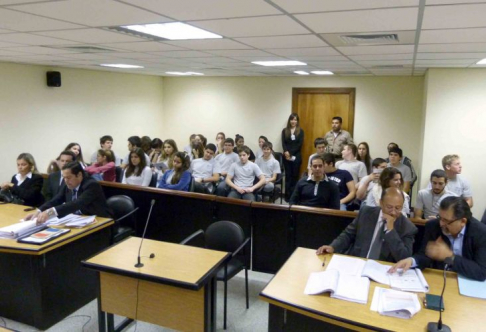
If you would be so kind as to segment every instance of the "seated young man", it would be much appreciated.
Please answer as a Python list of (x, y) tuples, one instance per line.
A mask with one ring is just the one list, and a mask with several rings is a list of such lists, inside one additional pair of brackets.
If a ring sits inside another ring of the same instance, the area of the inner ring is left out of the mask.
[(438, 216), (440, 203), (444, 198), (451, 196), (457, 196), (456, 194), (447, 190), (447, 184), (448, 180), (446, 172), (442, 170), (438, 169), (438, 170), (433, 171), (430, 177), (430, 183), (432, 187), (431, 189), (423, 189), (418, 192), (418, 195), (414, 210), (415, 217), (425, 220), (434, 219)]
[(216, 196), (222, 196), (226, 197), (228, 195), (230, 188), (226, 183), (225, 179), (230, 168), (232, 164), (239, 161), (238, 153), (233, 152), (234, 145), (234, 140), (231, 138), (225, 138), (223, 146), (224, 153), (220, 153), (215, 157), (215, 161), (219, 164), (220, 172), (220, 181), (217, 186), (216, 191)]
[(467, 179), (461, 174), (462, 170), (462, 166), (458, 155), (447, 155), (443, 157), (442, 162), (443, 167), (447, 175), (448, 181), (446, 189), (454, 193), (458, 196), (463, 198), (466, 200), (470, 207), (473, 207), (473, 198), (472, 189)]
[(360, 182), (357, 189), (356, 198), (362, 201), (361, 206), (365, 203), (366, 198), (368, 194), (378, 182), (381, 174), (383, 170), (387, 167), (387, 163), (385, 159), (381, 158), (375, 158), (372, 163), (372, 173), (363, 178)]
[[(127, 147), (129, 152), (128, 153), (123, 160), (122, 164), (119, 166), (124, 169), (128, 167), (131, 153), (136, 151), (137, 148), (141, 148), (141, 138), (138, 136), (132, 136), (128, 138), (128, 143)], [(144, 153), (145, 159), (146, 161), (146, 165), (150, 167), (150, 159), (148, 155)]]
[(308, 175), (312, 174), (311, 173), (311, 161), (313, 157), (319, 154), (321, 154), (321, 155), (325, 153), (327, 148), (327, 142), (324, 138), (320, 137), (319, 137), (314, 140), (314, 144), (316, 151), (316, 152), (309, 157), (308, 164), (308, 168), (307, 166), (308, 171)]
[(216, 146), (211, 143), (206, 145), (204, 155), (202, 158), (192, 160), (190, 169), (195, 180), (196, 186), (201, 187), (199, 191), (203, 191), (207, 193), (211, 193), (213, 189), (213, 183), (219, 180), (220, 167), (213, 157), (216, 151)]
[[(115, 155), (114, 151), (112, 149), (113, 144), (113, 140), (112, 136), (108, 135), (105, 135), (100, 138), (100, 148), (104, 150), (111, 150), (115, 160), (115, 166), (120, 166), (121, 164), (121, 159)], [(92, 155), (90, 160), (92, 164), (97, 162), (98, 153), (98, 149), (96, 149), (96, 150)]]
[[(255, 190), (259, 188), (265, 184), (265, 176), (257, 165), (250, 161), (249, 162), (250, 150), (246, 145), (238, 148), (239, 161), (231, 165), (226, 177), (226, 183), (231, 189), (231, 190), (227, 197), (234, 198), (244, 199), (246, 200), (255, 201), (255, 196), (254, 194)], [(259, 178), (258, 183), (254, 184), (255, 177)]]
[(324, 172), (324, 159), (322, 155), (313, 156), (311, 163), (312, 171), (312, 176), (302, 178), (298, 181), (289, 201), (290, 205), (300, 205), (333, 209), (339, 210), (340, 208), (339, 188), (336, 184), (328, 179)]
[(272, 153), (273, 145), (269, 142), (265, 142), (262, 146), (263, 155), (259, 158), (257, 158), (256, 163), (263, 173), (265, 177), (265, 184), (261, 190), (267, 193), (272, 193), (274, 190), (274, 184), (277, 178), (278, 174), (281, 174), (281, 170), (279, 162), (273, 157)]
[(403, 191), (407, 193), (411, 192), (410, 191), (411, 184), (412, 178), (412, 174), (410, 168), (406, 165), (400, 162), (403, 156), (403, 151), (399, 148), (391, 148), (389, 151), (389, 157), (390, 163), (389, 161), (388, 167), (392, 167), (396, 168), (402, 173), (404, 184)]
[(353, 201), (356, 193), (356, 189), (354, 181), (351, 175), (348, 171), (344, 170), (337, 169), (334, 165), (335, 165), (335, 158), (333, 154), (329, 153), (325, 153), (323, 156), (324, 162), (324, 171), (328, 179), (334, 182), (338, 186), (340, 194), (340, 210), (347, 211), (347, 205)]
[(367, 175), (366, 165), (362, 162), (357, 160), (356, 156), (358, 152), (357, 146), (354, 144), (345, 144), (342, 152), (342, 156), (343, 160), (336, 162), (335, 167), (342, 170), (347, 170), (351, 174), (356, 185)]

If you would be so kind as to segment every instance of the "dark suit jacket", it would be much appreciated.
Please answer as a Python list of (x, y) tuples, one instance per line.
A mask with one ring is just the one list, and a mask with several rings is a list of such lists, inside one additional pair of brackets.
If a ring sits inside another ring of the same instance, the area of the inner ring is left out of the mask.
[[(455, 256), (452, 270), (468, 278), (482, 281), (486, 279), (486, 226), (473, 218), (467, 222), (463, 241), (462, 256)], [(440, 269), (444, 269), (444, 263), (432, 260), (425, 255), (425, 250), (428, 242), (437, 240), (439, 236), (451, 247), (449, 239), (442, 233), (438, 219), (428, 221), (425, 225), (425, 230), (421, 248), (417, 254), (413, 256), (420, 269), (430, 267)]]
[(62, 185), (60, 190), (56, 196), (39, 208), (42, 211), (46, 210), (54, 206), (60, 218), (80, 210), (83, 215), (96, 215), (102, 217), (112, 217), (112, 212), (107, 205), (105, 197), (101, 187), (98, 182), (85, 174), (80, 186), (76, 201), (72, 202), (72, 192), (66, 185)]
[(61, 178), (61, 171), (60, 171), (49, 174), (48, 180), (44, 182), (44, 196), (46, 200), (47, 201), (51, 200), (59, 191), (64, 181), (60, 184)]
[[(363, 206), (357, 217), (331, 244), (336, 253), (345, 253), (353, 256), (362, 257), (366, 257), (370, 249), (371, 244), (381, 208), (377, 207)], [(411, 256), (413, 248), (414, 237), (417, 232), (415, 225), (406, 217), (401, 214), (394, 223), (394, 229), (385, 235), (379, 259), (384, 261), (395, 262)]]
[(32, 177), (29, 179), (25, 179), (19, 187), (17, 180), (15, 176), (13, 176), (11, 181), (14, 185), (11, 189), (11, 193), (24, 201), (25, 205), (38, 207), (40, 205), (44, 202), (44, 198), (42, 194), (43, 179), (41, 175), (37, 174), (32, 174)]

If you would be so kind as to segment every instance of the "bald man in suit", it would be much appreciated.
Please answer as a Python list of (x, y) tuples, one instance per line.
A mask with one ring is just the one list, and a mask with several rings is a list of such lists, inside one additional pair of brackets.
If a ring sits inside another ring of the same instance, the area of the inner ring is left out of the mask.
[(324, 245), (317, 250), (318, 255), (335, 252), (360, 257), (392, 262), (396, 262), (411, 255), (413, 248), (414, 239), (417, 229), (413, 223), (401, 213), (404, 202), (404, 197), (403, 192), (396, 188), (392, 187), (383, 191), (380, 202), (380, 207), (372, 207), (366, 206), (361, 209), (356, 219), (329, 245)]

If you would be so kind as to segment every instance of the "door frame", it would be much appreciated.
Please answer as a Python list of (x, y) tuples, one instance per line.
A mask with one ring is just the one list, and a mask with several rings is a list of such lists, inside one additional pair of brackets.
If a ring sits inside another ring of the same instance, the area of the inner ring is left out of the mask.
[(299, 94), (348, 94), (350, 99), (349, 106), (348, 115), (349, 113), (348, 126), (347, 131), (350, 132), (351, 136), (354, 137), (354, 126), (355, 106), (355, 102), (356, 88), (292, 88), (292, 113), (297, 113), (298, 109), (298, 98)]

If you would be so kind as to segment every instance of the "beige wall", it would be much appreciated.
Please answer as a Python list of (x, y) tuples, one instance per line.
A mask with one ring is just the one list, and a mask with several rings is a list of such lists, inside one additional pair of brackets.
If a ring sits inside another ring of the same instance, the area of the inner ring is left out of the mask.
[(486, 139), (486, 69), (430, 69), (427, 75), (427, 87), (425, 113), (422, 169), (423, 173), (421, 180), (422, 187), (428, 183), (428, 175), (435, 169), (442, 168), (441, 160), (444, 155), (451, 154), (456, 154), (460, 155), (463, 168), (462, 174), (472, 183), (474, 201), (473, 214), (480, 219), (486, 207), (486, 182), (484, 174), (484, 167), (486, 163), (486, 155), (485, 151)]
[[(163, 124), (162, 102), (163, 98), (163, 79), (160, 77), (63, 68), (50, 68), (41, 66), (0, 63), (0, 130), (2, 158), (2, 166), (0, 170), (0, 183), (9, 180), (16, 171), (16, 158), (20, 152), (29, 152), (33, 154), (40, 169), (44, 173), (50, 160), (56, 158), (60, 151), (69, 143), (75, 141), (81, 144), (86, 160), (99, 146), (99, 137), (105, 134), (111, 134), (114, 138), (114, 149), (117, 154), (124, 156), (127, 152), (127, 138), (132, 135), (140, 135), (161, 136)], [(62, 75), (62, 88), (50, 88), (46, 86), (45, 72), (49, 70), (59, 70)]]
[(281, 130), (285, 125), (291, 111), (292, 95), (292, 87), (356, 87), (355, 122), (354, 137), (357, 142), (366, 141), (370, 144), (372, 157), (387, 156), (386, 145), (392, 141), (398, 143), (408, 157), (412, 159), (415, 166), (420, 165), (419, 154), (421, 143), (421, 126), (423, 103), (423, 85), (424, 77), (273, 77), (201, 78), (164, 78), (164, 138), (172, 138), (186, 146), (190, 133), (203, 133), (213, 142), (217, 132), (222, 131), (233, 138), (236, 133), (245, 136), (245, 141), (252, 149), (256, 149), (258, 136), (263, 134), (273, 142), (277, 152), (281, 150)]

